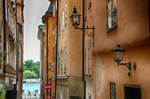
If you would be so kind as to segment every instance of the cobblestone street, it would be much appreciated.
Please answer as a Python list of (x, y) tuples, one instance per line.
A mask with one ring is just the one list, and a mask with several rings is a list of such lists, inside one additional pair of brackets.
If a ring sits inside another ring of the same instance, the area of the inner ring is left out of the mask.
[(40, 99), (39, 95), (38, 97), (32, 96), (33, 97), (24, 96), (23, 99)]

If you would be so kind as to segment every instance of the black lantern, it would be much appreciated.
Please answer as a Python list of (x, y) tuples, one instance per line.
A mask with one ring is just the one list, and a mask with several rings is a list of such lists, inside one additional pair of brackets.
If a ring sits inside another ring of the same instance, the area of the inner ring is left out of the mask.
[[(120, 47), (120, 45), (116, 45), (118, 46), (112, 50), (114, 59), (117, 63), (119, 67), (119, 65), (125, 66), (131, 71), (131, 62), (130, 61), (126, 63), (119, 63), (123, 60), (125, 49)], [(133, 62), (133, 69), (136, 70), (136, 64), (137, 63)], [(129, 77), (131, 72), (128, 72), (128, 75)]]
[(76, 29), (80, 24), (80, 16), (81, 16), (78, 12), (77, 14), (77, 10), (74, 6), (73, 14), (70, 16), (72, 24)]
[(124, 48), (121, 48), (120, 45), (117, 45), (117, 47), (113, 49), (113, 54), (114, 60), (118, 63), (122, 61), (123, 60), (124, 52), (125, 51)]

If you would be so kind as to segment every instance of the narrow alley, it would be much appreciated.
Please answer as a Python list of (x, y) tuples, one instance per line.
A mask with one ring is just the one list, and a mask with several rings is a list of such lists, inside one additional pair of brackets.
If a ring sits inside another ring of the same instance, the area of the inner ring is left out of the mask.
[(150, 95), (150, 79), (148, 75), (150, 75), (150, 50), (149, 7), (149, 0), (94, 0), (0, 0), (0, 99), (149, 99)]

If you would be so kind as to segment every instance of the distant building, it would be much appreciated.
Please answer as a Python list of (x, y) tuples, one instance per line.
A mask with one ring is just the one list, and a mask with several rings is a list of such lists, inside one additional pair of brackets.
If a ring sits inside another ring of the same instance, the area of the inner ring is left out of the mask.
[(41, 92), (40, 90), (41, 94), (40, 97), (41, 95), (40, 99), (44, 99), (44, 93), (45, 95), (44, 91), (45, 93), (44, 88), (44, 78), (43, 80), (44, 76), (44, 54), (45, 56), (44, 52), (45, 48), (44, 45), (44, 41), (45, 29), (45, 25), (39, 25), (38, 29), (38, 33), (37, 37), (40, 41), (40, 86)]
[(1, 86), (4, 86), (4, 80), (5, 82), (4, 73), (4, 65), (2, 60), (3, 58), (2, 52), (4, 51), (4, 41), (3, 43), (4, 39), (4, 17), (3, 4), (3, 0), (0, 0), (0, 51), (1, 55), (0, 56), (1, 57), (0, 60), (1, 58), (0, 63), (0, 82)]
[(44, 42), (43, 46), (44, 52), (43, 51), (44, 55), (43, 53), (44, 58), (42, 59), (44, 59), (43, 64), (43, 86), (49, 85), (52, 87), (49, 89), (44, 89), (45, 94), (44, 99), (46, 99), (48, 97), (54, 98), (55, 96), (55, 76), (56, 72), (55, 74), (56, 58), (56, 29), (57, 31), (56, 22), (56, 18), (54, 9), (55, 5), (54, 5), (55, 3), (54, 2), (50, 4), (48, 9), (45, 14), (42, 18), (43, 23), (45, 24), (45, 32), (43, 40), (44, 39), (43, 43)]
[(24, 44), (24, 38), (23, 40), (24, 36), (23, 38), (24, 32), (23, 33), (24, 25), (24, 12), (23, 14), (24, 10), (24, 0), (16, 0), (16, 8), (17, 24), (17, 37), (16, 35), (17, 39), (17, 50), (16, 48), (17, 56), (16, 58), (17, 62), (16, 60), (17, 70), (17, 74), (18, 72), (17, 77), (17, 99), (22, 99), (22, 96), (21, 96), (23, 88), (23, 54), (24, 50), (23, 52)]

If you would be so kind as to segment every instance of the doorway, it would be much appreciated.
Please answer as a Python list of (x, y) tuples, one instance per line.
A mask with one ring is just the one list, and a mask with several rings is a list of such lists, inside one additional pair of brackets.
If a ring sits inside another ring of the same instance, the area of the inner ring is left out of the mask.
[(125, 99), (141, 99), (141, 88), (140, 87), (130, 86), (125, 86), (125, 90), (124, 88), (125, 92)]

